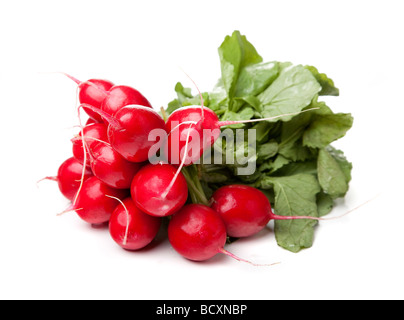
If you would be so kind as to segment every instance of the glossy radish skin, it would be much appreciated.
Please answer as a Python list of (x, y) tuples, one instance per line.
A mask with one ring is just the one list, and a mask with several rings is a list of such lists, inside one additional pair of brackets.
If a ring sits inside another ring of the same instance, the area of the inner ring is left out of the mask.
[(287, 216), (277, 215), (272, 212), (271, 206), (269, 201), (262, 191), (252, 187), (243, 185), (228, 185), (219, 189), (213, 194), (211, 207), (220, 215), (226, 226), (227, 234), (233, 237), (247, 237), (256, 234), (264, 228), (270, 220), (289, 220), (306, 219), (319, 221), (322, 220), (327, 220), (327, 218), (323, 218), (308, 216)]
[[(83, 169), (83, 165), (76, 160), (76, 159), (72, 157), (63, 162), (59, 168), (58, 173), (56, 177), (46, 177), (45, 179), (49, 180), (53, 180), (57, 182), (60, 191), (68, 200), (72, 201), (74, 198), (80, 186), (80, 181), (82, 177)], [(84, 181), (93, 176), (93, 174), (89, 168), (86, 168), (84, 176)]]
[[(108, 95), (109, 90), (115, 85), (108, 80), (96, 79), (91, 79), (81, 83), (79, 83), (79, 99), (80, 103), (84, 104), (88, 104), (93, 106), (97, 108), (101, 108), (103, 102)], [(87, 108), (84, 108), (87, 114), (93, 119), (98, 122), (102, 122), (102, 118), (98, 114)]]
[(87, 126), (92, 124), (101, 123), (91, 118), (89, 118), (86, 122), (85, 126)]
[(161, 224), (161, 220), (162, 219), (150, 216), (138, 209), (131, 198), (128, 198), (123, 201), (123, 205), (119, 204), (113, 212), (109, 222), (109, 227), (110, 235), (117, 244), (123, 248), (129, 250), (138, 250), (147, 246), (156, 236), (159, 230)]
[(143, 162), (149, 159), (149, 150), (155, 143), (155, 141), (149, 141), (149, 135), (152, 130), (158, 129), (165, 130), (165, 122), (159, 114), (151, 108), (135, 105), (131, 105), (121, 109), (112, 117), (113, 121), (109, 123), (108, 134), (109, 140), (113, 148), (129, 161), (134, 162)]
[[(198, 137), (199, 141), (199, 146), (198, 150), (191, 150), (189, 147), (184, 164), (186, 166), (191, 165), (200, 159), (206, 149), (212, 146), (220, 135), (220, 122), (215, 112), (208, 108), (203, 107), (203, 115), (200, 106), (191, 106), (178, 109), (171, 114), (167, 120), (166, 125), (166, 129), (170, 134), (168, 141), (168, 162), (174, 164), (179, 164), (183, 160), (187, 138), (188, 137)], [(210, 130), (211, 134), (210, 136), (204, 135), (204, 130)], [(179, 126), (178, 124), (183, 124)]]
[(136, 175), (132, 182), (131, 191), (132, 198), (139, 208), (151, 216), (162, 217), (172, 215), (183, 207), (187, 200), (188, 196), (188, 189), (186, 180), (182, 173), (179, 173), (172, 186), (166, 195), (164, 194), (176, 174), (177, 169), (171, 165), (167, 164), (155, 164), (157, 165), (148, 164), (141, 169)]
[(96, 177), (91, 177), (85, 181), (75, 203), (71, 209), (75, 211), (81, 219), (90, 224), (101, 224), (109, 221), (112, 213), (119, 204), (116, 199), (113, 199), (107, 196), (118, 198), (122, 200), (128, 196), (128, 191), (112, 188), (100, 180)]
[(130, 162), (125, 159), (107, 143), (97, 142), (90, 147), (91, 157), (90, 164), (91, 162), (91, 168), (95, 176), (111, 187), (119, 189), (128, 189), (130, 188), (134, 177), (143, 164)]
[[(108, 128), (106, 124), (102, 123), (95, 123), (93, 124), (87, 125), (83, 128), (84, 136), (86, 137), (85, 141), (89, 150), (94, 145), (99, 143), (97, 140), (108, 142), (107, 130)], [(85, 162), (84, 161), (83, 143), (81, 137), (83, 132), (80, 132), (79, 135), (71, 140), (73, 145), (72, 150), (74, 157), (81, 163)], [(90, 162), (91, 156), (87, 150), (87, 166), (90, 166)]]
[(169, 240), (173, 248), (181, 255), (189, 260), (198, 261), (203, 261), (211, 258), (222, 251), (227, 239), (226, 228), (220, 216), (212, 209), (206, 206), (198, 204), (191, 204), (183, 207), (179, 212), (172, 216), (168, 228), (168, 234)]
[(131, 87), (127, 86), (119, 85), (120, 86), (115, 86), (110, 89), (108, 94), (102, 104), (101, 109), (105, 112), (113, 116), (118, 111), (122, 108), (128, 105), (139, 105), (152, 108), (150, 102), (137, 90)]
[(271, 219), (271, 205), (267, 197), (258, 189), (244, 185), (229, 185), (218, 189), (213, 195), (211, 208), (217, 212), (220, 215), (226, 226), (227, 234), (232, 237), (246, 237), (254, 235), (263, 229)]

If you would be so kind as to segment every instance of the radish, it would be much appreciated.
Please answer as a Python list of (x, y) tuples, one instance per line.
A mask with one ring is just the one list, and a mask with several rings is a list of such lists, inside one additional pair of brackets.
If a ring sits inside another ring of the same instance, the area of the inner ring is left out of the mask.
[[(101, 108), (102, 104), (104, 100), (108, 95), (109, 90), (115, 85), (113, 83), (107, 80), (97, 79), (91, 79), (83, 82), (65, 73), (63, 74), (78, 84), (78, 88), (79, 92), (78, 94), (80, 103), (85, 104), (91, 105), (97, 108)], [(87, 114), (93, 119), (98, 122), (102, 122), (102, 117), (98, 114), (90, 109), (84, 108)]]
[(91, 177), (84, 182), (75, 202), (64, 212), (72, 211), (76, 211), (80, 218), (86, 222), (92, 224), (100, 224), (108, 222), (112, 213), (118, 205), (115, 199), (110, 198), (113, 197), (123, 199), (129, 195), (127, 190), (116, 189), (109, 186), (96, 177)]
[[(145, 96), (133, 87), (122, 85), (115, 85), (110, 81), (98, 79), (93, 79), (83, 82), (65, 73), (64, 74), (79, 85), (79, 100), (81, 104), (87, 104), (100, 109), (111, 115), (113, 115), (122, 108), (128, 105), (139, 105), (152, 108), (152, 106)], [(97, 113), (88, 108), (84, 107), (84, 109), (89, 116), (97, 122), (102, 122), (102, 117)]]
[[(72, 157), (63, 162), (59, 168), (57, 176), (50, 177), (46, 177), (39, 181), (46, 180), (56, 181), (61, 192), (68, 200), (73, 201), (74, 198), (80, 187), (80, 182), (82, 178), (83, 170), (83, 165), (74, 158)], [(87, 167), (84, 172), (84, 181), (93, 176), (92, 171)]]
[(211, 208), (219, 214), (226, 226), (226, 231), (229, 236), (238, 238), (251, 236), (261, 231), (267, 225), (270, 220), (292, 220), (299, 219), (324, 220), (324, 218), (320, 218), (308, 216), (285, 216), (275, 215), (272, 211), (270, 202), (263, 192), (250, 186), (244, 185), (227, 185), (216, 190), (212, 197), (212, 203)]
[[(87, 146), (90, 150), (94, 144), (98, 143), (98, 141), (103, 141), (108, 142), (107, 130), (108, 126), (103, 123), (93, 123), (95, 124), (86, 125), (81, 131), (78, 136), (77, 136), (71, 140), (73, 145), (72, 149), (74, 157), (81, 163), (84, 163), (84, 156), (82, 139), (81, 137), (83, 133), (86, 138), (85, 141)], [(87, 151), (87, 159), (91, 158)], [(90, 166), (90, 162), (87, 162), (87, 165)]]
[(90, 153), (90, 163), (93, 174), (109, 186), (118, 189), (130, 189), (134, 177), (141, 167), (143, 163), (136, 163), (130, 162), (125, 159), (116, 151), (112, 147), (109, 143), (103, 142), (97, 142), (89, 147)]
[[(105, 112), (111, 115), (115, 115), (116, 112), (122, 108), (128, 105), (139, 105), (152, 108), (150, 102), (137, 90), (131, 87), (127, 86), (119, 85), (120, 86), (115, 86), (110, 89), (107, 96), (103, 102), (101, 108)], [(98, 106), (92, 105), (98, 107)]]
[(101, 123), (99, 122), (98, 122), (95, 120), (91, 118), (87, 118), (89, 119), (87, 120), (85, 126), (91, 125), (92, 124)]
[(95, 107), (100, 107), (107, 96), (107, 92), (112, 88), (114, 84), (108, 80), (96, 79), (91, 79), (80, 84), (79, 85), (79, 99), (80, 103), (84, 103), (92, 105)]
[(119, 125), (109, 122), (108, 134), (110, 142), (114, 149), (118, 151), (126, 160), (133, 162), (143, 162), (149, 159), (149, 149), (156, 143), (148, 140), (150, 132), (156, 129), (165, 130), (165, 124), (162, 118), (154, 109), (137, 105), (130, 105), (119, 110), (114, 117)]
[[(130, 162), (125, 159), (116, 151), (112, 147), (108, 142), (107, 127), (105, 124), (93, 124), (83, 128), (78, 136), (72, 140), (73, 144), (73, 153), (75, 157), (79, 162), (84, 163), (84, 161), (90, 166), (95, 176), (111, 187), (119, 189), (129, 189), (135, 175), (140, 168), (142, 164)], [(81, 137), (83, 134), (85, 138), (85, 145)], [(84, 145), (86, 148), (86, 156), (84, 153)]]
[(179, 212), (172, 216), (168, 228), (168, 237), (172, 246), (179, 254), (188, 259), (194, 261), (204, 261), (210, 259), (219, 253), (229, 256), (239, 261), (246, 262), (256, 266), (258, 265), (238, 257), (223, 248), (227, 240), (226, 227), (219, 214), (209, 207), (201, 204), (190, 204), (183, 207)]
[[(141, 169), (136, 175), (131, 186), (131, 194), (134, 201), (139, 208), (146, 213), (152, 216), (161, 217), (168, 216), (173, 214), (183, 207), (187, 200), (188, 196), (188, 189), (186, 179), (180, 171), (176, 177), (176, 168), (168, 164), (148, 164)], [(173, 181), (175, 182), (171, 185), (169, 184)]]
[(135, 204), (131, 198), (127, 198), (124, 200), (117, 199), (120, 203), (113, 212), (109, 222), (109, 229), (112, 239), (121, 247), (128, 250), (137, 250), (146, 247), (156, 236), (159, 230), (161, 223), (161, 219), (159, 218), (153, 217), (141, 211)]
[(136, 105), (132, 105), (126, 106), (121, 109), (113, 116), (112, 116), (98, 108), (88, 105), (81, 105), (81, 107), (86, 107), (99, 114), (108, 122), (108, 135), (110, 143), (115, 150), (119, 153), (127, 160), (133, 162), (143, 162), (149, 159), (149, 150), (155, 145), (155, 141), (149, 141), (149, 136), (152, 131), (156, 129), (165, 130), (165, 123), (161, 116), (152, 108)]
[[(215, 112), (205, 107), (202, 108), (203, 115), (199, 106), (191, 106), (189, 107), (185, 107), (175, 110), (168, 118), (166, 124), (166, 129), (170, 134), (168, 140), (168, 162), (174, 164), (178, 164), (185, 158), (184, 167), (192, 164), (199, 160), (206, 149), (212, 146), (221, 134), (219, 120)], [(199, 148), (197, 150), (189, 150), (185, 151), (185, 146), (189, 141), (189, 137), (192, 137), (192, 140), (197, 139), (199, 143)], [(212, 134), (208, 137), (204, 136), (203, 130), (210, 130)], [(192, 155), (188, 152), (192, 151)]]

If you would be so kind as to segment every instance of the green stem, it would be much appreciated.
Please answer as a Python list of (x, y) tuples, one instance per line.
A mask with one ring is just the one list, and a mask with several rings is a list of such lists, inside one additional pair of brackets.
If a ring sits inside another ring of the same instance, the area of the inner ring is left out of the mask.
[[(199, 180), (198, 173), (198, 169), (196, 175), (193, 175), (188, 168), (183, 168), (182, 171), (187, 182), (192, 202), (195, 203), (200, 203), (205, 205), (209, 205), (209, 203), (208, 199), (207, 199)], [(167, 121), (168, 117), (167, 113), (163, 107), (161, 107), (160, 111), (165, 122)], [(196, 177), (193, 180), (192, 177)]]
[(191, 197), (192, 203), (199, 203), (199, 197), (200, 199), (199, 191), (194, 184), (192, 180), (186, 170), (183, 169), (183, 173), (188, 185), (189, 191)]
[(209, 205), (209, 201), (206, 197), (199, 179), (197, 175), (197, 169), (196, 171), (194, 165), (191, 165), (193, 166), (183, 168), (182, 171), (187, 182), (192, 201), (194, 203), (198, 203), (203, 204), (208, 206)]
[(167, 122), (168, 116), (164, 108), (162, 106), (160, 109), (164, 122)]

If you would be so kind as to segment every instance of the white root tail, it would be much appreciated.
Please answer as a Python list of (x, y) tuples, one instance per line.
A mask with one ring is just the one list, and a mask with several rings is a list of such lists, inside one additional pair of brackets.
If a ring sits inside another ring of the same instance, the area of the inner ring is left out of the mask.
[[(189, 130), (188, 130), (186, 142), (184, 149), (184, 153), (180, 166), (177, 170), (175, 175), (167, 188), (161, 196), (162, 199), (165, 199), (172, 188), (178, 177), (183, 167), (184, 167), (188, 152), (189, 140), (191, 130)], [(193, 123), (192, 123), (189, 128), (190, 129), (195, 124)]]
[(317, 110), (320, 108), (311, 108), (309, 109), (294, 113), (289, 113), (276, 116), (267, 118), (257, 119), (248, 120), (232, 121), (219, 121), (219, 125), (220, 127), (229, 125), (240, 124), (251, 123), (265, 121), (269, 121), (274, 120), (287, 116), (293, 116), (301, 114), (310, 111)]
[(121, 199), (112, 196), (106, 195), (106, 197), (117, 200), (123, 207), (126, 213), (127, 217), (127, 221), (125, 233), (123, 241), (123, 245), (127, 245), (129, 230), (129, 212), (127, 208)]
[(281, 263), (279, 262), (278, 262), (267, 264), (257, 264), (247, 260), (239, 257), (230, 252), (223, 248), (221, 248), (218, 250), (220, 254), (221, 253), (226, 255), (238, 261), (247, 263), (257, 267), (266, 266), (271, 266), (276, 265)]

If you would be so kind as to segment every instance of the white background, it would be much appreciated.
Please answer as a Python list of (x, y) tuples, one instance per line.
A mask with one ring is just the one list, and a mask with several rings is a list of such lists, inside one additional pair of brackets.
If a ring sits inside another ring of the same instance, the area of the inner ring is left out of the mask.
[[(402, 299), (404, 282), (403, 231), (403, 115), (404, 65), (402, 1), (209, 1), (71, 1), (1, 1), (0, 6), (1, 177), (0, 192), (0, 298), (5, 299)], [(206, 263), (191, 263), (175, 253), (164, 236), (149, 249), (134, 253), (122, 250), (111, 240), (107, 229), (91, 229), (74, 214), (55, 216), (68, 205), (53, 182), (35, 183), (42, 177), (55, 174), (60, 163), (71, 156), (70, 138), (77, 132), (76, 85), (62, 75), (50, 72), (65, 71), (80, 79), (102, 78), (139, 88), (157, 109), (173, 98), (176, 81), (192, 86), (181, 69), (190, 74), (202, 90), (210, 90), (221, 75), (217, 50), (225, 36), (237, 29), (246, 35), (266, 61), (275, 60), (314, 65), (334, 79), (342, 94), (326, 100), (335, 112), (351, 112), (355, 118), (354, 128), (336, 144), (354, 164), (353, 179), (347, 198), (339, 203), (331, 216), (338, 216), (381, 193), (377, 199), (343, 218), (320, 223), (313, 248), (294, 254), (277, 247), (271, 225), (254, 238), (236, 242), (227, 248), (235, 254), (259, 263), (282, 262), (274, 267), (253, 267), (221, 255)]]

